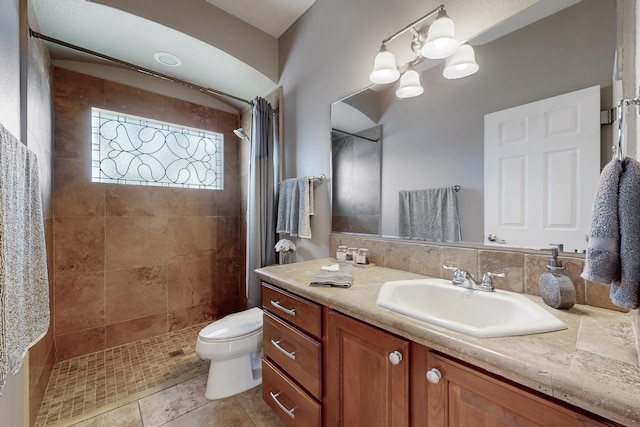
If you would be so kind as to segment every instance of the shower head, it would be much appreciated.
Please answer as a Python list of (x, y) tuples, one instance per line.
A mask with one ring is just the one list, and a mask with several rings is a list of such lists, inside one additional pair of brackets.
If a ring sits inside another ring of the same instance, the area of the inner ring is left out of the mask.
[(241, 139), (247, 140), (247, 141), (251, 140), (249, 138), (244, 131), (243, 128), (239, 128), (234, 130), (234, 134)]

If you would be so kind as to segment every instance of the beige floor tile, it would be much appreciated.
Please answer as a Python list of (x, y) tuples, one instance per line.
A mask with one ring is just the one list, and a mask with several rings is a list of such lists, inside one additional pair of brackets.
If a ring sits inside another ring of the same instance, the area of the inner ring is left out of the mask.
[(240, 404), (251, 419), (256, 427), (266, 427), (285, 426), (284, 422), (282, 422), (274, 411), (266, 404), (262, 398), (262, 387), (259, 386), (240, 394), (235, 397)]
[(253, 427), (254, 423), (241, 406), (233, 397), (221, 400), (211, 401), (205, 405), (164, 425), (163, 427)]
[(115, 426), (122, 427), (143, 427), (143, 426), (137, 401), (107, 412), (91, 419), (72, 425), (72, 427), (111, 427)]
[(189, 380), (167, 389), (141, 399), (139, 403), (143, 421), (145, 427), (153, 427), (160, 426), (210, 402), (204, 396), (207, 378), (207, 374), (202, 374)]

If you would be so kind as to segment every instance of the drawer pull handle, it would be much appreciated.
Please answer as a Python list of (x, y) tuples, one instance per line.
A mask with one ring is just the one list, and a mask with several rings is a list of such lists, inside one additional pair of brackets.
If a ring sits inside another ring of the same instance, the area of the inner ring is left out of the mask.
[(296, 355), (295, 357), (296, 352), (288, 352), (279, 345), (282, 340), (274, 341), (272, 338), (271, 342), (274, 347), (282, 353), (288, 357), (293, 360), (296, 360)]
[(274, 394), (273, 391), (269, 393), (271, 397), (279, 407), (282, 410), (290, 417), (293, 419), (295, 418), (294, 412), (297, 407), (295, 407), (289, 410), (278, 400), (279, 395), (283, 392), (282, 391), (278, 391), (280, 392)]
[(295, 309), (288, 309), (282, 306), (281, 306), (279, 301), (275, 301), (271, 300), (271, 305), (284, 312), (292, 316), (295, 316)]

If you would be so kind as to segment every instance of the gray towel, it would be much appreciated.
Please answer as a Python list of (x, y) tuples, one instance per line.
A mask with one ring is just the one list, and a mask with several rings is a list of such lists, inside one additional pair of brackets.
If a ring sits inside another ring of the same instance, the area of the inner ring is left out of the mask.
[(419, 239), (440, 242), (456, 242), (461, 240), (461, 234), (457, 203), (457, 196), (454, 187), (441, 188), (409, 191), (401, 190), (399, 194), (399, 233), (401, 237)]
[(0, 125), (0, 325), (0, 395), (8, 374), (18, 372), (28, 348), (41, 339), (48, 330), (50, 317), (49, 308), (49, 290), (42, 204), (42, 200), (36, 155)]
[(623, 168), (622, 162), (614, 159), (605, 166), (601, 172), (599, 184), (595, 197), (588, 235), (588, 244), (585, 265), (581, 277), (591, 281), (607, 284), (620, 279), (621, 270), (620, 257), (620, 234), (618, 205), (619, 183)]
[(349, 288), (353, 283), (352, 266), (347, 264), (340, 264), (340, 271), (335, 272), (322, 270), (317, 273), (310, 282), (310, 286), (337, 287)]
[(620, 245), (621, 279), (613, 282), (611, 287), (610, 296), (613, 303), (618, 306), (629, 309), (635, 309), (640, 308), (640, 162), (628, 157), (623, 160), (623, 172), (620, 180), (618, 205), (620, 226)]
[(276, 229), (276, 233), (285, 233), (295, 237), (311, 238), (310, 216), (314, 214), (313, 195), (313, 188), (311, 183), (309, 177), (303, 177), (284, 180), (280, 183)]

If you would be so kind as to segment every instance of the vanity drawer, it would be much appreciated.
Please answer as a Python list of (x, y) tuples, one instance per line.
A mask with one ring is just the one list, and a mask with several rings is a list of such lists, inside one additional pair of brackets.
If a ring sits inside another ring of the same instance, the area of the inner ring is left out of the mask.
[(264, 308), (277, 316), (316, 338), (321, 337), (321, 306), (312, 302), (299, 297), (288, 292), (263, 282), (262, 285), (262, 304)]
[(265, 355), (274, 362), (286, 373), (320, 401), (322, 396), (321, 377), (321, 344), (269, 313), (265, 312), (263, 326), (263, 350)]
[(308, 427), (321, 426), (321, 405), (317, 402), (285, 376), (281, 374), (277, 368), (267, 360), (263, 359), (263, 367), (262, 372), (263, 378), (262, 391), (263, 399), (280, 417), (285, 422), (287, 426), (293, 426)]

